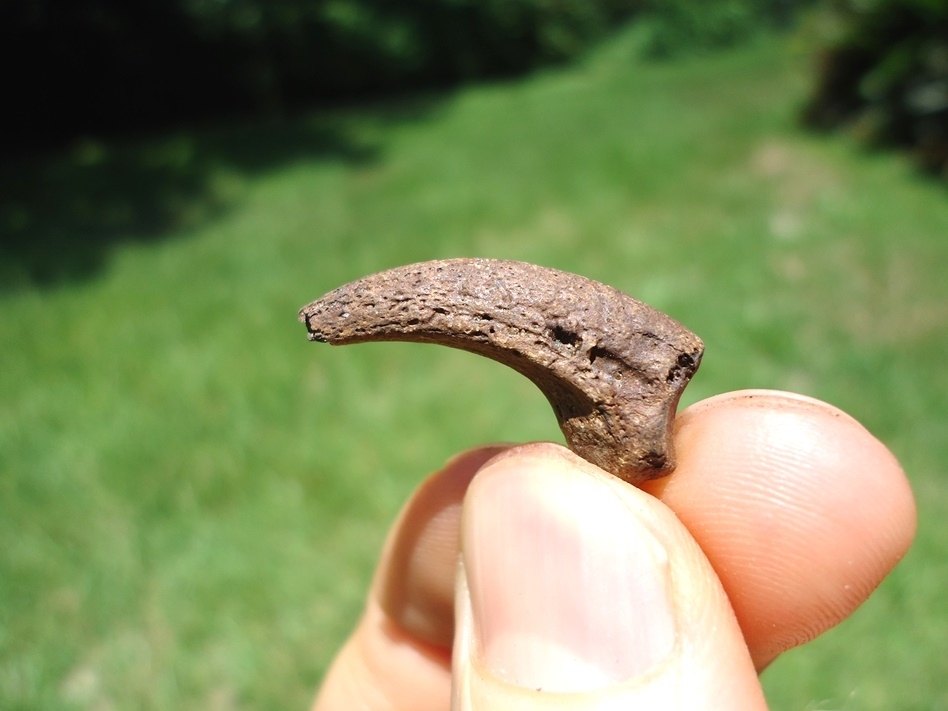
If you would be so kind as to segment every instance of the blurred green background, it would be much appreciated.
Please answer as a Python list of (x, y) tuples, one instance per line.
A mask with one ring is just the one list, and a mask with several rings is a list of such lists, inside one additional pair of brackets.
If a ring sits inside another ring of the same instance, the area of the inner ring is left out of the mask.
[[(937, 46), (915, 37), (924, 58), (896, 65), (852, 27), (880, 20), (861, 3), (775, 3), (613, 3), (576, 15), (543, 16), (535, 3), (454, 4), (485, 16), (507, 7), (508, 34), (475, 45), (495, 60), (508, 43), (517, 60), (486, 68), (432, 52), (443, 71), (405, 70), (400, 77), (308, 98), (289, 81), (265, 101), (210, 101), (192, 116), (175, 105), (164, 116), (80, 125), (44, 116), (25, 144), (6, 137), (0, 198), (0, 709), (305, 709), (330, 658), (357, 617), (385, 530), (419, 479), (458, 450), (485, 442), (561, 438), (547, 404), (531, 384), (501, 366), (452, 349), (378, 343), (336, 350), (307, 344), (298, 307), (347, 280), (413, 261), (464, 255), (519, 259), (572, 271), (613, 285), (675, 316), (705, 339), (707, 354), (683, 404), (738, 387), (783, 388), (822, 398), (850, 412), (894, 450), (910, 476), (921, 510), (918, 538), (910, 554), (853, 617), (815, 642), (785, 655), (762, 676), (773, 709), (948, 709), (948, 491), (943, 480), (948, 451), (948, 287), (948, 194), (931, 161), (945, 114), (917, 106), (895, 90), (938, 72)], [(876, 12), (913, 12), (927, 21), (948, 14), (947, 3), (920, 0), (877, 4)], [(863, 56), (856, 94), (829, 91), (856, 46)], [(894, 129), (927, 126), (921, 148)], [(845, 127), (842, 134), (814, 133), (800, 121)], [(372, 12), (383, 4), (351, 2), (332, 6)], [(35, 36), (50, 29), (33, 17)], [(16, 115), (29, 124), (29, 102)]]

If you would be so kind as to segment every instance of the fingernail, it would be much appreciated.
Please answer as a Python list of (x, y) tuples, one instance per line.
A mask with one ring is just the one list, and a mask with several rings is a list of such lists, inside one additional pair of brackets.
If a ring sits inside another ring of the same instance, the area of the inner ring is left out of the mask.
[(473, 642), (471, 652), (479, 666), (501, 680), (524, 688), (563, 692), (579, 692), (601, 688), (643, 675), (671, 653), (675, 642), (676, 626), (666, 551), (612, 485), (567, 463), (513, 456), (493, 463), (478, 475), (469, 494), (462, 530), (462, 555), (471, 604)]

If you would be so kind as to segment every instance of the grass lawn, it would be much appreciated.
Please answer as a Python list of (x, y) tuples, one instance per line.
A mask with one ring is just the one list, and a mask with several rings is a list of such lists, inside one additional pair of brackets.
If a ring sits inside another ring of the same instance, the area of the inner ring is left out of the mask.
[(114, 145), (83, 144), (68, 160), (7, 171), (0, 221), (0, 477), (0, 708), (9, 711), (48, 709), (305, 709), (334, 650), (355, 620), (385, 529), (419, 478), (462, 448), (493, 440), (561, 439), (545, 400), (527, 381), (501, 366), (461, 352), (408, 344), (374, 344), (336, 350), (309, 344), (295, 314), (300, 306), (345, 281), (403, 263), (455, 255), (523, 259), (580, 273), (613, 285), (675, 316), (705, 338), (707, 354), (683, 404), (732, 388), (787, 388), (828, 400), (858, 417), (898, 454), (912, 479), (921, 510), (917, 545), (888, 581), (851, 619), (816, 642), (786, 655), (763, 675), (774, 709), (948, 709), (948, 487), (944, 479), (948, 450), (948, 297), (948, 189), (916, 174), (903, 156), (862, 152), (844, 139), (808, 136), (794, 120), (808, 86), (809, 56), (791, 43), (773, 42), (712, 57), (649, 65), (636, 61), (634, 36), (608, 44), (579, 66), (465, 91), (301, 118), (266, 127), (237, 126)]

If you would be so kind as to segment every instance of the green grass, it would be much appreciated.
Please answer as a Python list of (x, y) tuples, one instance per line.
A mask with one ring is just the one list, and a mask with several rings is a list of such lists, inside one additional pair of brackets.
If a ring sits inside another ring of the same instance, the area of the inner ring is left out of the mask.
[(948, 195), (943, 185), (918, 177), (903, 156), (863, 153), (844, 139), (809, 136), (796, 127), (795, 113), (807, 91), (808, 56), (779, 43), (652, 66), (634, 61), (635, 39), (624, 36), (574, 68), (446, 95), (315, 115), (268, 127), (239, 127), (105, 146), (90, 143), (68, 158), (8, 173), (0, 224), (7, 233), (0, 275), (0, 701), (1, 709), (302, 709), (358, 611), (384, 531), (417, 480), (459, 449), (490, 440), (560, 439), (547, 405), (529, 383), (502, 367), (461, 352), (402, 344), (374, 344), (336, 350), (308, 344), (295, 312), (301, 305), (349, 279), (407, 262), (452, 256), (516, 258), (574, 271), (614, 285), (674, 315), (705, 338), (708, 352), (686, 402), (738, 387), (788, 388), (829, 400), (858, 417), (900, 456), (918, 494), (921, 522), (917, 545), (888, 581), (849, 621), (811, 645), (788, 654), (763, 676), (774, 709), (948, 709), (944, 672), (948, 651), (948, 490), (943, 481), (948, 452), (948, 328)]

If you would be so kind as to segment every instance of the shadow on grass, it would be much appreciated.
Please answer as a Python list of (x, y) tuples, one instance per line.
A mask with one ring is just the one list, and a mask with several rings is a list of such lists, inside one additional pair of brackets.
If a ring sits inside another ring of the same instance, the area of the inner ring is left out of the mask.
[[(179, 234), (225, 212), (235, 201), (233, 185), (228, 189), (226, 175), (252, 175), (300, 161), (338, 161), (358, 165), (380, 161), (382, 146), (361, 134), (340, 113), (325, 117), (312, 117), (204, 131), (180, 132), (165, 138), (137, 142), (81, 143), (68, 154), (0, 166), (0, 295), (28, 288), (47, 288), (96, 276), (107, 263), (110, 250), (121, 242), (155, 241)], [(435, 104), (434, 100), (413, 100), (365, 111), (373, 126), (426, 119)]]

